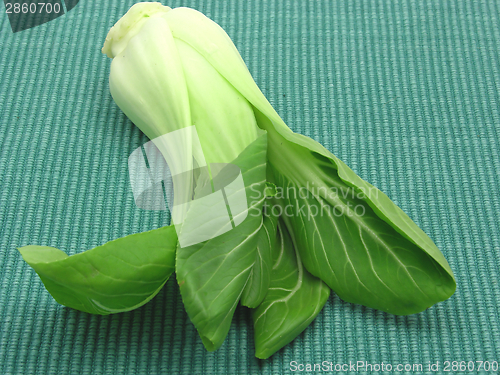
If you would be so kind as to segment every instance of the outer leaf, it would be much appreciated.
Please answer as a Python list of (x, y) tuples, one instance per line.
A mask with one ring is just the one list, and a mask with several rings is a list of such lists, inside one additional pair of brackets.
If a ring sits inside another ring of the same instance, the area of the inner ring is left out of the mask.
[[(267, 135), (264, 134), (246, 148), (232, 163), (239, 167), (243, 176), (246, 194), (250, 209), (248, 215), (243, 222), (228, 232), (198, 244), (177, 249), (176, 268), (177, 280), (179, 285), (185, 308), (191, 320), (197, 329), (207, 350), (212, 351), (220, 347), (228, 332), (233, 314), (249, 277), (254, 262), (258, 236), (262, 223), (262, 206), (264, 198), (264, 193), (266, 173), (266, 161)], [(190, 219), (191, 208), (187, 213), (186, 222)], [(254, 200), (256, 190), (261, 199)]]
[[(169, 27), (166, 21), (160, 16), (161, 12), (151, 17), (142, 18), (147, 20), (139, 30), (136, 35), (117, 49), (111, 64), (109, 81), (110, 91), (114, 100), (132, 122), (142, 130), (151, 140), (175, 130), (187, 127), (192, 125), (187, 88), (183, 72), (182, 63)], [(130, 37), (125, 35), (125, 41)]]
[(250, 277), (242, 295), (241, 304), (248, 307), (253, 308), (257, 307), (263, 300), (267, 293), (269, 286), (271, 276), (272, 258), (273, 249), (278, 246), (277, 235), (277, 226), (278, 218), (271, 215), (264, 215), (263, 224), (259, 233), (256, 255), (256, 259)]
[[(333, 179), (345, 188), (350, 188), (369, 212), (356, 243), (345, 249), (341, 242), (335, 242), (336, 229), (324, 224), (320, 235), (307, 235), (301, 242), (301, 251), (311, 254), (317, 260), (304, 262), (309, 271), (320, 276), (346, 300), (363, 304), (397, 314), (409, 314), (417, 312), (452, 295), (456, 287), (452, 271), (443, 255), (428, 236), (397, 206), (383, 193), (359, 177), (348, 167), (320, 144), (309, 138), (292, 132), (277, 114), (256, 85), (233, 44), (223, 29), (200, 13), (186, 8), (177, 8), (165, 15), (175, 38), (184, 40), (206, 58), (254, 107), (258, 125), (268, 132), (268, 157), (270, 164), (281, 171), (285, 184), (292, 183), (298, 188), (314, 181), (329, 190), (328, 181), (317, 175), (327, 170)], [(385, 279), (378, 280), (379, 285), (386, 283), (389, 288), (383, 287), (377, 292), (381, 297), (372, 297), (373, 288), (369, 291), (363, 287), (369, 280), (359, 281), (355, 274), (360, 275), (367, 269), (370, 279), (386, 275), (398, 285), (389, 285)], [(398, 279), (389, 275), (396, 274), (411, 279), (416, 272), (424, 276), (426, 285), (420, 285), (421, 279), (410, 281), (413, 286), (410, 290), (395, 290), (401, 288)], [(419, 296), (416, 301), (399, 302), (393, 292), (406, 295), (406, 301), (417, 289)], [(351, 252), (365, 252), (365, 257), (355, 258), (351, 267)], [(347, 284), (356, 279), (357, 289), (340, 287)], [(386, 241), (380, 242), (383, 233), (393, 238), (390, 245)], [(403, 265), (400, 261), (403, 253), (412, 253)], [(346, 228), (341, 238), (344, 242), (351, 235)], [(388, 263), (375, 266), (372, 261), (384, 262), (384, 256)], [(345, 258), (340, 264), (336, 258), (340, 253)], [(365, 239), (368, 233), (374, 234), (373, 241)], [(325, 247), (318, 245), (318, 236), (323, 240)], [(385, 295), (392, 295), (396, 298), (389, 302)], [(321, 167), (315, 168), (318, 159), (323, 163)], [(348, 229), (359, 233), (355, 226)], [(329, 263), (325, 260), (331, 260), (331, 267), (325, 268)], [(295, 224), (299, 230), (303, 224)], [(372, 252), (380, 254), (373, 258)], [(189, 29), (182, 26), (190, 23)], [(296, 220), (303, 220), (301, 214)], [(345, 217), (346, 223), (351, 218)], [(365, 244), (361, 245), (361, 237)]]
[[(309, 170), (296, 173), (302, 169), (294, 165), (294, 176), (286, 169), (286, 165), (272, 166), (277, 185), (283, 187), (283, 198), (285, 210), (292, 215), (285, 215), (287, 226), (293, 231), (305, 265), (310, 272), (323, 280), (343, 299), (349, 302), (357, 303), (392, 313), (404, 315), (419, 312), (448, 297), (454, 292), (455, 284), (453, 277), (439, 261), (445, 259), (441, 256), (434, 258), (430, 254), (440, 254), (431, 241), (426, 248), (420, 247), (407, 236), (401, 233), (368, 204), (366, 197), (383, 194), (376, 189), (364, 192), (346, 184), (340, 177), (329, 159), (313, 153), (309, 157), (298, 150), (297, 160), (308, 160)], [(402, 212), (389, 200), (382, 208)], [(410, 223), (420, 231), (406, 216), (401, 214), (400, 221), (405, 224)], [(300, 191), (304, 178), (309, 178), (307, 191)]]
[(174, 38), (175, 44), (181, 60), (189, 98), (192, 124), (196, 126), (196, 130), (201, 142), (203, 153), (207, 163), (227, 163), (233, 160), (252, 142), (257, 138), (261, 131), (257, 126), (252, 107), (206, 60), (206, 59), (189, 45), (181, 40)]
[(70, 256), (55, 248), (42, 246), (26, 246), (18, 249), (24, 259), (38, 274), (47, 289), (58, 303), (85, 312), (104, 315), (132, 310), (141, 306), (149, 301), (159, 292), (174, 270), (175, 252), (177, 241), (176, 231), (173, 227), (167, 226), (155, 230), (131, 235), (112, 241), (88, 251)]
[(295, 248), (288, 230), (280, 219), (278, 227), (279, 237), (279, 246), (273, 248), (273, 263), (270, 286), (264, 301), (253, 311), (255, 338), (256, 357), (264, 359), (269, 357), (297, 337), (314, 319), (321, 310), (326, 302), (330, 293), (330, 288), (319, 279), (313, 276), (303, 267), (300, 255)]

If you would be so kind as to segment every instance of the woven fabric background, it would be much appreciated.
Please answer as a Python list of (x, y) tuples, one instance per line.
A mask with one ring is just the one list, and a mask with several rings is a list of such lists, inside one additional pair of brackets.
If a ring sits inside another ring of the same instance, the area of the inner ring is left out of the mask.
[(150, 303), (134, 311), (110, 316), (94, 316), (61, 307), (49, 296), (35, 272), (25, 263), (15, 248), (32, 243), (57, 247), (72, 255), (116, 238), (166, 225), (169, 220), (166, 213), (140, 210), (135, 205), (128, 179), (127, 158), (133, 150), (148, 140), (114, 104), (107, 85), (111, 60), (99, 52), (108, 30), (134, 2), (82, 0), (73, 10), (49, 23), (13, 34), (4, 10), (0, 16), (0, 374), (295, 374), (290, 363), (313, 364), (327, 361), (336, 364), (365, 361), (375, 364), (423, 364), (423, 371), (403, 371), (398, 373), (429, 373), (427, 364), (439, 362), (439, 373), (444, 372), (444, 361), (500, 361), (500, 195), (500, 4), (497, 0), (463, 1), (414, 0), (228, 1), (207, 0), (163, 2), (172, 7), (187, 6), (200, 10), (221, 25), (231, 36), (260, 88), (290, 128), (322, 143), (363, 178), (380, 188), (415, 220), (442, 250), (455, 273), (458, 285), (455, 296), (419, 314), (402, 317), (343, 302), (333, 294), (320, 314), (304, 333), (268, 360), (255, 360), (250, 311), (238, 306), (227, 340), (217, 352), (207, 352), (186, 314), (173, 277)]

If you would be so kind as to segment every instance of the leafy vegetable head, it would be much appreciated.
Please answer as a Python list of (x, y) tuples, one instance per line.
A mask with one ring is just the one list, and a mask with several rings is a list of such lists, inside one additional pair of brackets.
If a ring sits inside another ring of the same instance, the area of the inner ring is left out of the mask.
[[(185, 222), (180, 234), (170, 227), (129, 237), (69, 258), (57, 249), (32, 246), (19, 249), (25, 260), (37, 271), (47, 288), (59, 303), (84, 311), (101, 314), (130, 310), (143, 304), (155, 295), (174, 269), (186, 310), (207, 349), (214, 350), (223, 344), (238, 302), (253, 309), (257, 358), (267, 358), (302, 332), (321, 310), (331, 289), (344, 300), (396, 314), (417, 313), (451, 296), (457, 287), (451, 268), (435, 244), (413, 221), (382, 192), (358, 176), (339, 159), (314, 140), (292, 132), (274, 110), (255, 83), (230, 38), (218, 25), (197, 11), (187, 8), (172, 9), (157, 3), (138, 3), (110, 30), (102, 51), (111, 58), (110, 91), (117, 105), (158, 147), (172, 170), (186, 171), (178, 184), (174, 179), (175, 199), (193, 199), (193, 203), (182, 212)], [(243, 206), (243, 210), (232, 210), (229, 230), (218, 232), (207, 240), (182, 243), (188, 227), (205, 239), (208, 226), (222, 218), (213, 214), (214, 201), (203, 200), (207, 191), (224, 197), (219, 203), (226, 209)], [(237, 166), (244, 183), (237, 189), (228, 184), (206, 183), (212, 176), (198, 172), (198, 166), (229, 163)], [(162, 136), (174, 135), (167, 142)], [(179, 217), (172, 215), (174, 224)]]
[[(209, 138), (211, 146), (225, 144), (233, 137), (242, 146), (252, 139), (251, 134), (259, 128), (267, 132), (267, 152), (268, 180), (289, 194), (276, 198), (285, 223), (305, 267), (309, 273), (321, 279), (344, 299), (395, 314), (411, 314), (419, 312), (452, 295), (456, 287), (453, 274), (446, 260), (429, 237), (398, 207), (382, 192), (357, 176), (353, 171), (320, 144), (307, 137), (292, 132), (272, 107), (257, 86), (229, 37), (219, 26), (195, 10), (177, 7), (145, 22), (140, 32), (130, 40), (125, 52), (114, 58), (111, 70), (110, 84), (113, 97), (135, 123), (144, 118), (145, 124), (138, 124), (150, 136), (167, 124), (178, 127), (190, 120), (201, 130), (208, 129), (201, 137), (204, 144)], [(214, 136), (221, 128), (212, 126), (198, 127), (197, 121), (210, 118), (213, 110), (224, 105), (234, 98), (244, 103), (240, 123), (225, 122), (224, 140)], [(223, 79), (229, 90), (220, 95), (198, 95), (210, 92), (200, 81), (208, 81), (211, 76)], [(188, 78), (191, 72), (199, 70), (194, 56), (199, 56), (211, 74), (197, 76), (197, 84)], [(243, 301), (250, 306), (262, 299), (257, 289), (246, 287)], [(142, 117), (138, 116), (141, 99), (149, 104)], [(153, 92), (161, 98), (162, 106), (151, 98)], [(163, 56), (161, 51), (170, 50), (169, 56)], [(217, 149), (214, 154), (229, 156)], [(190, 112), (184, 108), (191, 102)], [(142, 95), (134, 96), (136, 90)]]

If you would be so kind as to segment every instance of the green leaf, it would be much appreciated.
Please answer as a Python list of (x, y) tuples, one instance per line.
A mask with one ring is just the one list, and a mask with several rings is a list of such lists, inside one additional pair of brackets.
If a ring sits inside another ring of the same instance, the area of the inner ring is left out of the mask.
[[(321, 278), (345, 301), (361, 304), (394, 314), (405, 315), (420, 312), (436, 303), (447, 299), (454, 293), (456, 285), (450, 268), (444, 257), (431, 240), (412, 220), (383, 193), (357, 176), (333, 155), (328, 158), (312, 150), (315, 146), (305, 148), (296, 143), (289, 142), (275, 133), (273, 145), (270, 167), (276, 179), (276, 185), (283, 188), (282, 203), (289, 215), (283, 215), (287, 225), (294, 234), (305, 266), (312, 274)], [(315, 141), (303, 137), (300, 142), (308, 144)], [(292, 133), (291, 139), (301, 137)]]
[(141, 306), (149, 301), (159, 292), (174, 270), (175, 253), (177, 238), (174, 227), (168, 226), (154, 230), (127, 236), (75, 255), (69, 256), (59, 249), (43, 246), (26, 246), (18, 249), (26, 262), (37, 272), (46, 288), (58, 303), (85, 312), (104, 315), (132, 310)]
[[(176, 265), (176, 274), (185, 308), (191, 320), (197, 329), (207, 350), (212, 351), (220, 347), (228, 332), (233, 314), (247, 282), (256, 258), (256, 250), (259, 232), (262, 226), (262, 206), (265, 198), (264, 194), (266, 173), (266, 159), (267, 135), (263, 134), (245, 149), (232, 163), (239, 167), (242, 173), (249, 209), (246, 218), (238, 225), (227, 232), (203, 242), (189, 246), (177, 248)], [(189, 215), (196, 215), (203, 211), (195, 208), (189, 208), (185, 221), (195, 220)], [(217, 221), (217, 217), (206, 219)], [(239, 218), (233, 217), (235, 222)]]
[(264, 216), (263, 225), (260, 231), (257, 245), (256, 258), (250, 277), (242, 295), (241, 304), (250, 308), (255, 308), (262, 302), (267, 293), (271, 277), (272, 255), (273, 248), (278, 247), (277, 236), (277, 226), (278, 218), (269, 214)]
[(279, 246), (272, 248), (273, 254), (273, 266), (271, 272), (271, 279), (268, 292), (262, 303), (253, 311), (256, 357), (263, 359), (267, 358), (296, 338), (314, 319), (321, 310), (326, 302), (330, 293), (328, 286), (319, 279), (313, 276), (303, 267), (300, 255), (295, 247), (289, 232), (280, 218), (278, 226)]
[(180, 56), (188, 93), (192, 124), (196, 126), (196, 130), (200, 140), (206, 162), (211, 163), (231, 162), (252, 142), (257, 138), (261, 131), (257, 126), (251, 105), (207, 62), (205, 58), (184, 41), (174, 38), (177, 50)]

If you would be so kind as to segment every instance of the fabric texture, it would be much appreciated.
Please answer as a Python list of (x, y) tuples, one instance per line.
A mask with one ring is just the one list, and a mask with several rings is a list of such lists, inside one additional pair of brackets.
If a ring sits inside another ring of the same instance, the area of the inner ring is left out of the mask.
[[(472, 361), (476, 373), (495, 373), (494, 368), (478, 370), (479, 361), (500, 362), (500, 201), (498, 187), (500, 170), (500, 4), (496, 0), (472, 1), (409, 0), (398, 2), (381, 0), (261, 1), (172, 1), (163, 5), (194, 7), (221, 25), (232, 38), (262, 91), (292, 130), (314, 138), (349, 165), (359, 175), (385, 192), (434, 240), (449, 262), (457, 281), (457, 291), (450, 299), (414, 316), (396, 316), (341, 301), (334, 293), (313, 323), (298, 338), (267, 360), (255, 359), (250, 310), (238, 306), (227, 340), (217, 352), (207, 352), (184, 310), (175, 278), (171, 278), (157, 297), (136, 311), (108, 316), (95, 316), (59, 306), (47, 292), (36, 273), (23, 261), (16, 247), (32, 244), (53, 246), (74, 254), (123, 236), (167, 225), (168, 213), (136, 208), (128, 178), (127, 159), (131, 152), (148, 140), (115, 105), (109, 93), (108, 78), (111, 60), (99, 52), (109, 29), (134, 2), (81, 0), (70, 12), (42, 25), (13, 34), (5, 11), (0, 18), (0, 374), (288, 374), (325, 361), (340, 365), (361, 361), (373, 364), (409, 365), (399, 373), (444, 373), (446, 361)], [(374, 373), (370, 367), (358, 369), (358, 373)], [(429, 364), (437, 364), (439, 371), (430, 371)]]

